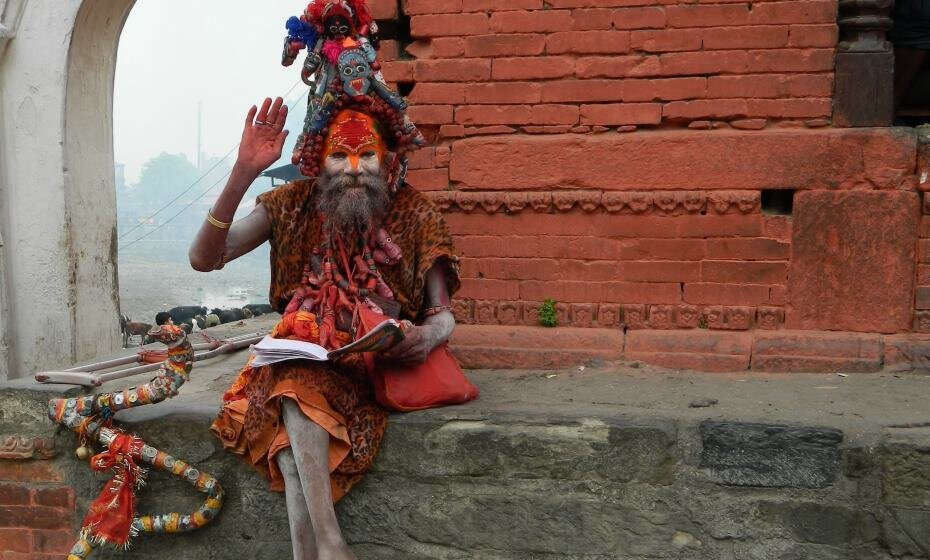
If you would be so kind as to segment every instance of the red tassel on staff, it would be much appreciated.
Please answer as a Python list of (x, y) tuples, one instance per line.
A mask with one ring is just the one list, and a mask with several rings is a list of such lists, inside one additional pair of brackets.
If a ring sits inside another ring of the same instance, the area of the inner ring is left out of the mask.
[(105, 542), (124, 547), (128, 545), (131, 534), (132, 521), (135, 514), (135, 491), (141, 476), (141, 469), (134, 463), (133, 454), (140, 452), (142, 441), (127, 434), (118, 434), (107, 450), (91, 458), (90, 463), (92, 469), (99, 471), (114, 470), (114, 477), (107, 482), (97, 499), (93, 502), (82, 524), (82, 531), (86, 536), (96, 542)]

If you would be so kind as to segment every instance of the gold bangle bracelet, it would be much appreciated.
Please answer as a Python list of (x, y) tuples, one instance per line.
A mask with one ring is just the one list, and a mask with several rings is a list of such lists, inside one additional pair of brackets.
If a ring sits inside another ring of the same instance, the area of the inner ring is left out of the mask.
[(208, 211), (206, 220), (212, 225), (220, 229), (229, 229), (233, 222), (223, 222), (217, 219), (213, 216), (211, 211)]

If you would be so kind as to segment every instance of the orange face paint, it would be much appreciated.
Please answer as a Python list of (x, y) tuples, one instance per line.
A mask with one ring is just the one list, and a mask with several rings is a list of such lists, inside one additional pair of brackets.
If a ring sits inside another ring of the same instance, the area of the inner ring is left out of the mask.
[(386, 148), (373, 117), (354, 110), (344, 110), (335, 117), (329, 126), (329, 133), (326, 139), (325, 148), (323, 155), (324, 160), (334, 153), (343, 152), (354, 169), (358, 169), (360, 156), (368, 150), (374, 150), (382, 161), (386, 152)]

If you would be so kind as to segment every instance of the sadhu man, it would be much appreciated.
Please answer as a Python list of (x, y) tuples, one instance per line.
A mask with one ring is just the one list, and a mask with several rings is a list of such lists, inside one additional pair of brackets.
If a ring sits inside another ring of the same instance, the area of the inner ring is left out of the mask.
[[(226, 185), (189, 250), (191, 265), (199, 271), (216, 270), (269, 240), (271, 244), (271, 302), (284, 317), (272, 335), (298, 337), (333, 349), (351, 340), (352, 308), (361, 305), (378, 307), (385, 313), (394, 306), (401, 317), (415, 322), (400, 343), (377, 359), (404, 364), (419, 364), (453, 333), (454, 323), (449, 296), (458, 286), (457, 266), (450, 237), (437, 209), (422, 195), (410, 188), (391, 189), (391, 168), (396, 169), (382, 123), (368, 112), (369, 105), (346, 106), (334, 113), (316, 147), (303, 152), (320, 154), (318, 163), (303, 161), (301, 167), (311, 174), (318, 165), (318, 179), (291, 183), (260, 196), (252, 213), (235, 223), (232, 218), (248, 187), (260, 173), (279, 158), (287, 132), (283, 129), (288, 109), (278, 97), (248, 111), (237, 160)], [(238, 454), (270, 479), (271, 489), (285, 492), (295, 558), (355, 559), (341, 533), (332, 504), (360, 480), (374, 460), (386, 426), (387, 412), (376, 403), (360, 354), (348, 354), (333, 365), (302, 360), (245, 369), (224, 397), (225, 404), (212, 428), (229, 450)], [(313, 292), (325, 283), (336, 290)]]

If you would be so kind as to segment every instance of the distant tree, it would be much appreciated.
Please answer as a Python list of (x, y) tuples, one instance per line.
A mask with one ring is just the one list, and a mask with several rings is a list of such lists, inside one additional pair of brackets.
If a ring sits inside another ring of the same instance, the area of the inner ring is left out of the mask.
[[(146, 205), (163, 205), (190, 187), (201, 175), (195, 166), (182, 154), (169, 154), (164, 152), (148, 161), (143, 165), (139, 180), (132, 189), (133, 198), (139, 203)], [(182, 197), (181, 201), (189, 201), (202, 191), (196, 187)]]

